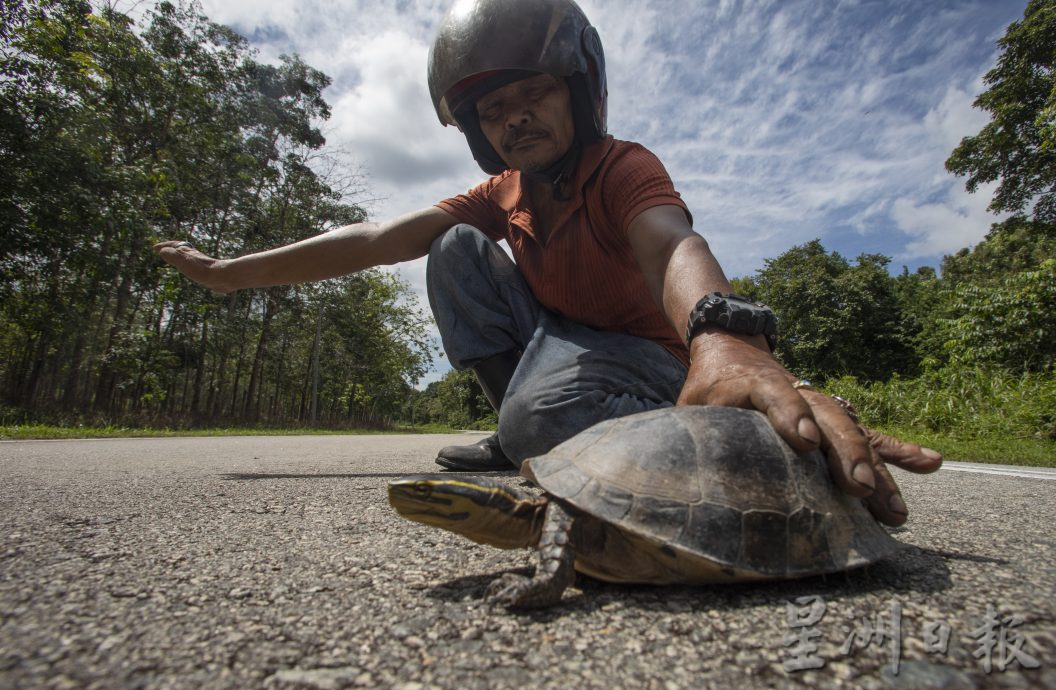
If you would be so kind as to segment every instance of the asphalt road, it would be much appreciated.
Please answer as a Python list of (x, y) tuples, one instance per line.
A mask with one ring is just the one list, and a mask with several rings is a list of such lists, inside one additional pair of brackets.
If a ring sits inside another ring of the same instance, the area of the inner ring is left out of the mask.
[(499, 573), (531, 567), (527, 551), (497, 551), (400, 518), (386, 505), (385, 484), (391, 477), (435, 470), (432, 459), (438, 446), (476, 438), (443, 436), (320, 436), (0, 442), (0, 688), (403, 688), (681, 688), (1056, 688), (1056, 472), (982, 473), (961, 465), (927, 477), (898, 475), (912, 516), (894, 535), (908, 546), (896, 557), (858, 572), (782, 583), (696, 588), (627, 587), (580, 581), (554, 611), (515, 614), (483, 604), (484, 587)]

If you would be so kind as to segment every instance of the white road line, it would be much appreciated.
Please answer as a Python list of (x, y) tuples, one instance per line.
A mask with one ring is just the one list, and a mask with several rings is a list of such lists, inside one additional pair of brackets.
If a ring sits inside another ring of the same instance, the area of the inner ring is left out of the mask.
[(943, 463), (942, 470), (1009, 476), (1023, 478), (1046, 480), (1056, 480), (1056, 469), (1015, 466), (1008, 466), (989, 464), (954, 462), (948, 461)]

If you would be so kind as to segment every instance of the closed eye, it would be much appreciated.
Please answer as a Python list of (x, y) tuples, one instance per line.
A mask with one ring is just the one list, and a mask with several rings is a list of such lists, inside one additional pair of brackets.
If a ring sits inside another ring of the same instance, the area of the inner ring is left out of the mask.
[(479, 113), (479, 116), (482, 121), (492, 122), (500, 118), (500, 108), (496, 107), (489, 107)]
[(529, 90), (527, 94), (528, 99), (534, 102), (541, 101), (554, 91), (556, 87), (552, 85), (547, 85), (545, 86), (535, 87)]

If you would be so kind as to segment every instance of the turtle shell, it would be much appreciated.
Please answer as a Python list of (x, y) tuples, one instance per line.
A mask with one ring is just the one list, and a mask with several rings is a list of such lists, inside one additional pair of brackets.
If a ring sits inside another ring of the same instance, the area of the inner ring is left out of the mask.
[[(860, 500), (846, 495), (833, 484), (825, 459), (818, 450), (800, 454), (784, 443), (761, 412), (726, 407), (682, 406), (647, 412), (599, 423), (541, 456), (527, 461), (522, 472), (554, 497), (606, 526), (616, 526), (625, 545), (619, 547), (596, 529), (576, 548), (596, 551), (582, 570), (616, 581), (710, 582), (728, 580), (786, 578), (843, 570), (860, 566), (892, 554), (899, 546), (869, 513)], [(644, 554), (663, 564), (666, 574), (636, 575), (629, 561)]]

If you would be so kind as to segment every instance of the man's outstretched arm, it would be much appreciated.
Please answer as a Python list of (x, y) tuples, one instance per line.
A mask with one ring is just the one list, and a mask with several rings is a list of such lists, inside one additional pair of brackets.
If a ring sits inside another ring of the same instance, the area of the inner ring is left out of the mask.
[[(909, 514), (885, 463), (918, 473), (934, 472), (941, 464), (941, 454), (861, 427), (832, 398), (813, 390), (792, 388), (797, 378), (772, 357), (763, 336), (741, 336), (713, 327), (699, 332), (689, 344), (692, 363), (678, 403), (723, 405), (758, 409), (766, 414), (776, 430), (791, 446), (801, 451), (820, 447), (825, 453), (835, 481), (848, 494), (866, 498), (871, 511), (880, 521), (892, 525), (901, 525)], [(640, 214), (628, 225), (628, 236), (655, 299), (679, 334), (683, 332), (691, 312), (699, 299), (712, 292), (729, 293), (730, 285), (704, 239), (693, 231), (681, 207), (659, 205)]]
[(158, 243), (153, 248), (161, 258), (191, 279), (217, 292), (227, 293), (240, 289), (317, 281), (349, 274), (379, 265), (389, 265), (418, 258), (427, 254), (433, 240), (458, 222), (454, 217), (438, 208), (432, 207), (382, 223), (363, 223), (346, 226), (285, 246), (233, 259), (220, 259), (209, 257), (185, 242), (171, 240)]

